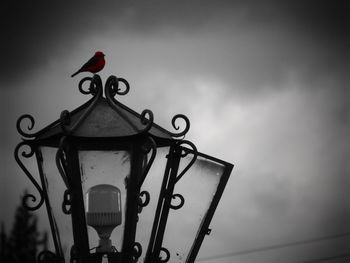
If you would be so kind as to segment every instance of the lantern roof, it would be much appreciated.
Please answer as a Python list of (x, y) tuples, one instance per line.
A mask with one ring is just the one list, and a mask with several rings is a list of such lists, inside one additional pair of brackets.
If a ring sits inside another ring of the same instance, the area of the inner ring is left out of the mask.
[[(105, 90), (105, 98), (102, 94), (102, 84), (99, 76), (96, 73), (93, 78), (88, 77), (81, 80), (79, 84), (79, 90), (84, 94), (93, 94), (92, 98), (84, 104), (70, 112), (66, 110), (62, 112), (60, 118), (41, 130), (34, 134), (28, 134), (21, 129), (21, 121), (27, 117), (32, 121), (30, 130), (34, 124), (34, 118), (29, 115), (24, 115), (20, 117), (17, 123), (17, 128), (20, 134), (26, 137), (34, 137), (36, 141), (56, 141), (63, 136), (68, 135), (83, 138), (122, 138), (146, 134), (153, 137), (156, 141), (169, 142), (175, 139), (173, 138), (185, 135), (189, 129), (189, 121), (187, 117), (181, 114), (176, 115), (172, 120), (173, 127), (177, 130), (180, 127), (175, 126), (175, 121), (179, 118), (183, 119), (186, 124), (184, 131), (177, 133), (173, 133), (153, 122), (153, 113), (149, 110), (145, 110), (140, 114), (121, 103), (114, 98), (115, 94), (124, 95), (129, 91), (129, 85), (126, 80), (112, 76), (106, 81)], [(82, 86), (87, 79), (91, 81), (89, 90), (85, 91)], [(122, 92), (118, 86), (118, 82), (123, 82), (127, 88)]]
[[(142, 116), (136, 112), (122, 104), (116, 105), (116, 107), (112, 108), (104, 97), (100, 97), (94, 105), (91, 100), (71, 112), (69, 124), (64, 128), (61, 126), (60, 119), (42, 130), (38, 135), (37, 139), (44, 139), (64, 133), (64, 129), (71, 131), (71, 136), (84, 137), (93, 137), (98, 138), (113, 137), (124, 137), (136, 135), (142, 133), (146, 127), (142, 123)], [(156, 124), (154, 122), (149, 129), (148, 133), (156, 137), (164, 139), (172, 139), (170, 132)], [(74, 125), (81, 120), (78, 126), (74, 130)]]

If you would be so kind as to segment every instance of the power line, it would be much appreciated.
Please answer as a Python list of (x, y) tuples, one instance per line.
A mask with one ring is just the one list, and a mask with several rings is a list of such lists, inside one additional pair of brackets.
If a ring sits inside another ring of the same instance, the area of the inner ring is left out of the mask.
[(227, 253), (222, 254), (213, 256), (203, 257), (196, 260), (197, 262), (201, 261), (205, 261), (223, 258), (254, 253), (283, 248), (293, 246), (304, 245), (309, 243), (313, 243), (327, 240), (336, 239), (338, 238), (350, 236), (350, 232), (346, 233), (338, 234), (327, 236), (326, 236), (310, 239), (287, 243), (274, 245), (263, 247), (252, 249), (233, 252)]
[(335, 259), (350, 258), (350, 254), (342, 254), (338, 255), (330, 257), (321, 258), (313, 260), (306, 261), (300, 262), (303, 263), (317, 263), (326, 261), (330, 261)]

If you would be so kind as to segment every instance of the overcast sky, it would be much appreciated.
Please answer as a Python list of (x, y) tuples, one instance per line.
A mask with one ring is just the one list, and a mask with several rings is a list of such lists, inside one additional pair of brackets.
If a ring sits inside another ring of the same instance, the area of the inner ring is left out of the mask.
[[(1, 219), (9, 227), (24, 187), (36, 194), (29, 181), (15, 163), (12, 150), (21, 139), (14, 126), (20, 114), (29, 113), (35, 117), (37, 130), (56, 120), (63, 109), (72, 110), (88, 99), (78, 91), (77, 84), (81, 77), (90, 75), (85, 72), (72, 79), (70, 75), (98, 50), (106, 54), (106, 67), (100, 74), (104, 81), (111, 74), (127, 79), (131, 86), (131, 92), (120, 101), (139, 112), (148, 107), (154, 112), (155, 122), (171, 130), (170, 120), (174, 114), (183, 113), (191, 119), (191, 128), (186, 138), (194, 142), (200, 151), (236, 164), (211, 225), (213, 232), (204, 240), (199, 259), (278, 244), (350, 232), (349, 219), (349, 93), (345, 85), (349, 78), (349, 66), (345, 48), (348, 44), (345, 17), (349, 10), (338, 1), (266, 1), (158, 1), (55, 1), (10, 1), (1, 9), (2, 39), (2, 62), (0, 66), (1, 116)], [(341, 254), (350, 250), (350, 238), (340, 238), (311, 244), (198, 262), (237, 263), (294, 263)], [(340, 263), (345, 259), (328, 261)]]

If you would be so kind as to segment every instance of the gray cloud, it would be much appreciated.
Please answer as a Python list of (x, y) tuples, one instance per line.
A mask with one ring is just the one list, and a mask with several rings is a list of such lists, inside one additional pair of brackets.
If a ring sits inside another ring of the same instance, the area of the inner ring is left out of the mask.
[(295, 3), (295, 1), (266, 1), (262, 2), (254, 1), (199, 1), (149, 1), (145, 2), (115, 1), (106, 1), (102, 3), (93, 1), (57, 2), (38, 1), (34, 2), (7, 1), (3, 9), (2, 21), (5, 40), (3, 50), (5, 50), (3, 57), (7, 63), (0, 66), (4, 77), (7, 81), (16, 79), (23, 74), (27, 75), (35, 68), (45, 66), (51, 57), (60, 54), (68, 57), (77, 45), (92, 35), (111, 35), (135, 34), (144, 35), (149, 37), (154, 34), (173, 34), (177, 32), (181, 34), (199, 34), (208, 30), (212, 32), (224, 30), (239, 32), (253, 28), (275, 27), (282, 27), (281, 30), (302, 32), (328, 48), (341, 45), (344, 34), (343, 27), (342, 7), (339, 3), (335, 4), (330, 1), (306, 1)]

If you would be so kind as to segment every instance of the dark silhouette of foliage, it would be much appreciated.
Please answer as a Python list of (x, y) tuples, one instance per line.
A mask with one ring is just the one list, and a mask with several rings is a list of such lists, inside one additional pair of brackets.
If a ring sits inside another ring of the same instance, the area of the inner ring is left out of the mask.
[(0, 252), (0, 262), (5, 263), (35, 263), (38, 252), (39, 246), (47, 247), (47, 233), (45, 232), (42, 239), (37, 227), (37, 216), (29, 211), (21, 205), (17, 207), (13, 224), (12, 229), (8, 238), (5, 232), (3, 222), (2, 225), (0, 235), (1, 235)]
[(0, 240), (0, 256), (1, 262), (6, 262), (4, 261), (7, 257), (7, 248), (6, 250), (7, 242), (7, 236), (6, 236), (4, 223), (2, 221), (1, 225)]

